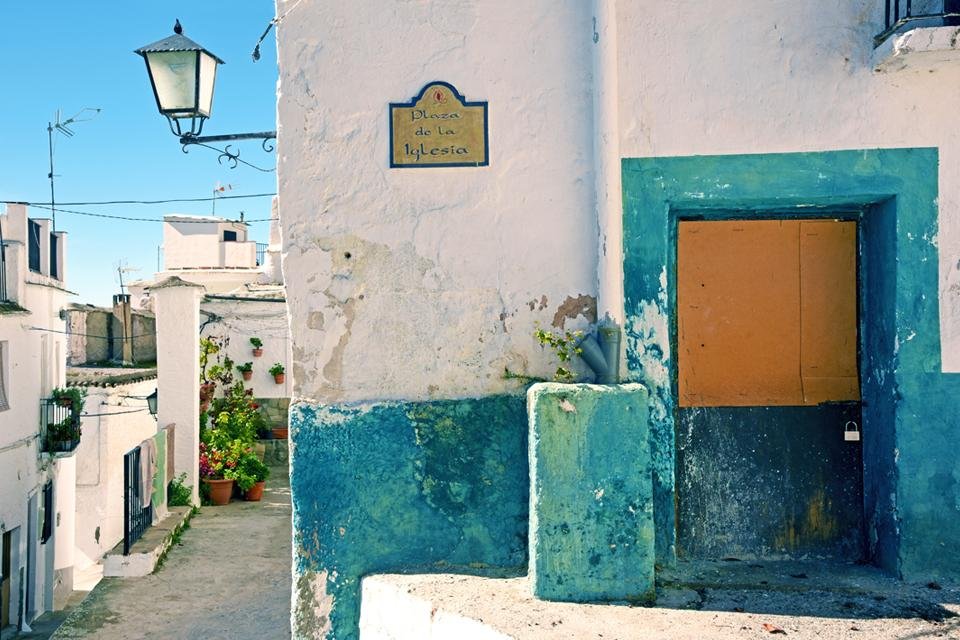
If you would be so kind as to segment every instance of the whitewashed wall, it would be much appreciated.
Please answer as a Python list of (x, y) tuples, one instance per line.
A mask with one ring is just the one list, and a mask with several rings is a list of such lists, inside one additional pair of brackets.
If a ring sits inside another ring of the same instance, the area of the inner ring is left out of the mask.
[(621, 156), (632, 157), (809, 151), (885, 147), (940, 147), (940, 225), (938, 237), (926, 239), (939, 247), (942, 363), (944, 372), (960, 372), (960, 130), (957, 126), (957, 106), (960, 102), (960, 61), (932, 67), (922, 65), (897, 71), (877, 72), (872, 37), (883, 29), (883, 0), (816, 1), (776, 0), (732, 0), (724, 2), (618, 0), (620, 67), (620, 104)]
[(123, 539), (124, 454), (157, 432), (157, 422), (148, 411), (121, 413), (144, 408), (146, 402), (126, 396), (146, 397), (156, 389), (156, 379), (109, 388), (89, 387), (85, 410), (89, 414), (118, 414), (113, 416), (103, 415), (84, 418), (82, 424), (83, 434), (81, 443), (76, 452), (76, 552), (74, 557), (76, 569), (83, 569), (94, 563)]
[[(331, 402), (378, 398), (415, 399), (480, 395), (519, 388), (516, 382), (501, 379), (505, 366), (515, 372), (544, 375), (551, 371), (548, 355), (533, 340), (534, 323), (586, 323), (579, 311), (591, 305), (596, 290), (597, 224), (594, 216), (590, 2), (546, 0), (508, 1), (392, 2), (360, 1), (301, 3), (279, 29), (278, 174), (284, 253), (283, 269), (291, 315), (295, 398)], [(450, 82), (469, 100), (489, 100), (489, 168), (389, 169), (388, 102), (406, 101), (434, 79)], [(290, 1), (278, 1), (278, 16), (295, 5)]]
[[(27, 265), (26, 223), (28, 212), (24, 205), (7, 204), (5, 215), (0, 216), (5, 241), (13, 243), (15, 250), (7, 253), (8, 259), (17, 261), (8, 272), (8, 291), (28, 313), (0, 313), (0, 342), (4, 343), (4, 376), (10, 408), (0, 412), (0, 532), (19, 528), (17, 558), (25, 564), (27, 545), (28, 496), (36, 492), (38, 503), (42, 503), (42, 488), (46, 481), (55, 477), (56, 470), (49, 458), (39, 454), (40, 399), (48, 396), (52, 388), (65, 385), (65, 324), (59, 317), (59, 311), (66, 304), (68, 295), (63, 281), (69, 269), (61, 262), (60, 281), (49, 277), (49, 249), (42, 250), (41, 273), (30, 272)], [(38, 612), (52, 608), (54, 553), (57, 529), (49, 544), (37, 546), (37, 594)], [(49, 246), (49, 232), (41, 235), (41, 246)], [(66, 238), (61, 232), (59, 242), (65, 256)], [(71, 496), (63, 495), (68, 502)]]
[[(244, 383), (247, 389), (253, 389), (253, 395), (258, 398), (281, 398), (290, 396), (292, 385), (290, 377), (290, 346), (286, 313), (286, 305), (281, 302), (269, 302), (241, 300), (205, 299), (201, 304), (201, 337), (219, 336), (231, 338), (226, 353), (237, 365), (251, 361), (253, 365), (253, 380)], [(276, 362), (283, 364), (288, 373), (283, 384), (277, 384), (267, 370)], [(263, 343), (263, 355), (257, 358), (252, 355), (251, 337), (259, 337)], [(233, 370), (235, 379), (241, 379), (240, 372)], [(210, 316), (206, 314), (212, 314), (216, 319), (210, 322), (205, 322)]]

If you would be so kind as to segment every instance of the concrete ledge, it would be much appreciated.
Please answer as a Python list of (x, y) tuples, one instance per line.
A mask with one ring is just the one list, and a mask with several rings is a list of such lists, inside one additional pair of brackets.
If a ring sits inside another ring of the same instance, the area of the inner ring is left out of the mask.
[(885, 41), (873, 52), (873, 68), (879, 72), (892, 72), (908, 69), (936, 70), (940, 65), (955, 64), (960, 60), (960, 28), (951, 26), (915, 27), (901, 34), (892, 36)]
[(124, 556), (122, 541), (103, 558), (104, 577), (121, 577), (125, 578), (146, 576), (152, 573), (161, 559), (169, 549), (175, 537), (194, 514), (191, 507), (172, 507), (168, 516), (148, 529), (141, 538), (131, 547), (129, 555)]

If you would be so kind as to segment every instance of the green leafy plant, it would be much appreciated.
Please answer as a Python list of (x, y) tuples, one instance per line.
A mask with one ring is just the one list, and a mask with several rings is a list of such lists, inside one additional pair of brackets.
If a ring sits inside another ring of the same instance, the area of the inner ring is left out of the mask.
[(252, 337), (249, 339), (250, 343), (254, 349), (258, 349), (262, 347), (262, 343), (263, 344), (261, 339), (257, 337)]
[(582, 354), (582, 348), (578, 347), (584, 335), (584, 331), (574, 331), (566, 330), (561, 333), (542, 329), (538, 324), (533, 335), (543, 348), (550, 347), (554, 352), (561, 364), (557, 368), (554, 374), (554, 380), (558, 382), (571, 382), (575, 381), (575, 375), (568, 365), (573, 357)]
[(233, 479), (241, 490), (245, 492), (252, 488), (256, 482), (265, 481), (269, 474), (269, 468), (264, 464), (254, 455), (247, 454), (240, 458), (240, 459), (235, 467), (225, 472), (224, 477), (228, 479)]
[(80, 422), (73, 414), (58, 422), (47, 424), (46, 438), (48, 445), (53, 443), (70, 442), (81, 438), (81, 429)]
[(210, 362), (210, 357), (219, 353), (222, 346), (218, 340), (215, 338), (200, 338), (200, 355), (199, 359), (200, 369), (200, 380), (201, 384), (213, 382), (208, 376), (207, 368)]
[(168, 506), (190, 506), (192, 497), (192, 485), (185, 485), (186, 473), (181, 473), (179, 476), (173, 479), (168, 483), (167, 494), (168, 498), (167, 502)]
[(278, 362), (269, 368), (269, 373), (274, 376), (277, 376), (285, 373), (285, 369), (283, 365)]
[(51, 392), (51, 397), (63, 406), (70, 407), (73, 414), (77, 415), (81, 413), (84, 407), (87, 389), (79, 387), (68, 387), (64, 388), (56, 387)]
[(252, 371), (253, 363), (251, 362), (247, 362), (236, 366), (236, 368), (239, 372), (244, 373)]

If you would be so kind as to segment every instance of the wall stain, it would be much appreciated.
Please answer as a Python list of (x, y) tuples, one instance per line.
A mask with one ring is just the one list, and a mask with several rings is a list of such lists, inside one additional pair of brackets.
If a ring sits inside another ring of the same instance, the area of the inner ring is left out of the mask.
[[(560, 329), (564, 329), (566, 320), (570, 319), (574, 319), (582, 315), (587, 319), (590, 324), (595, 323), (597, 319), (597, 309), (595, 296), (585, 294), (581, 294), (576, 297), (568, 296), (561, 305), (559, 305), (554, 315), (551, 325)], [(544, 296), (541, 300), (545, 306), (546, 297)]]

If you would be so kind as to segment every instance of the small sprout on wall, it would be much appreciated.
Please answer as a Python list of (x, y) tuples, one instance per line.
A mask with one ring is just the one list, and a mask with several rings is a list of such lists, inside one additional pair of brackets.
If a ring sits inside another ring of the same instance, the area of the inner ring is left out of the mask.
[(538, 324), (533, 334), (542, 347), (551, 347), (561, 363), (554, 373), (554, 380), (558, 382), (572, 382), (576, 379), (573, 372), (566, 364), (575, 356), (582, 354), (582, 350), (579, 345), (585, 333), (579, 330), (575, 331), (566, 330), (561, 333), (542, 329)]

